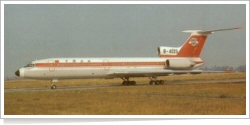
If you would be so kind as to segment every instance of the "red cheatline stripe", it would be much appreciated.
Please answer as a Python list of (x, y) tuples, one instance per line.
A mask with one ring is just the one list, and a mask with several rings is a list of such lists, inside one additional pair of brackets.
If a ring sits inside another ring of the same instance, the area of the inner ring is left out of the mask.
[(158, 66), (165, 65), (165, 62), (92, 62), (82, 63), (78, 63), (74, 62), (76, 63), (35, 63), (36, 67), (52, 67), (50, 66), (57, 67), (78, 67), (95, 66), (150, 66), (154, 65)]
[[(95, 67), (102, 66), (164, 66), (165, 64), (165, 62), (92, 62), (80, 63), (74, 62), (76, 63), (35, 63), (36, 67), (87, 67), (92, 66), (90, 67), (97, 66)], [(197, 61), (194, 63), (198, 64), (203, 63), (203, 61)]]

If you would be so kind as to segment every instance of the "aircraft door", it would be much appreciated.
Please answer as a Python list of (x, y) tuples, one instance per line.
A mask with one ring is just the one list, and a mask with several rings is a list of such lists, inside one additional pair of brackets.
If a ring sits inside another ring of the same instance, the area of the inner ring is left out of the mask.
[(109, 61), (106, 59), (104, 59), (103, 62), (104, 70), (107, 71), (110, 69)]
[(53, 60), (49, 60), (48, 62), (49, 66), (49, 72), (54, 72), (55, 70), (55, 62)]

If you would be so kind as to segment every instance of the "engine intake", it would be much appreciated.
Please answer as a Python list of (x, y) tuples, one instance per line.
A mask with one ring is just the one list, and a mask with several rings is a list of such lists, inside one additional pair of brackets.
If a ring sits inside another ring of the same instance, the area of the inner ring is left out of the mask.
[(195, 63), (187, 59), (167, 59), (165, 65), (166, 68), (169, 69), (181, 69), (179, 70), (185, 69), (189, 69), (193, 67), (194, 67)]

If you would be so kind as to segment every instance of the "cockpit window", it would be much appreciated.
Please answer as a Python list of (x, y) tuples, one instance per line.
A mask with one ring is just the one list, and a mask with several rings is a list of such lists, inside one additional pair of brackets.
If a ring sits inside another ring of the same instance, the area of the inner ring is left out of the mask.
[(30, 63), (25, 66), (26, 67), (34, 67), (34, 64), (32, 63)]

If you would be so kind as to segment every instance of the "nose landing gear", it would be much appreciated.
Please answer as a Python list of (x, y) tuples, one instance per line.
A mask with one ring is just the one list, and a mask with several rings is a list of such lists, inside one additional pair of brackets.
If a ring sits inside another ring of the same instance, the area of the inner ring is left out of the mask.
[(52, 79), (52, 82), (51, 89), (56, 89), (56, 85), (54, 83), (58, 82), (58, 80), (56, 79)]

